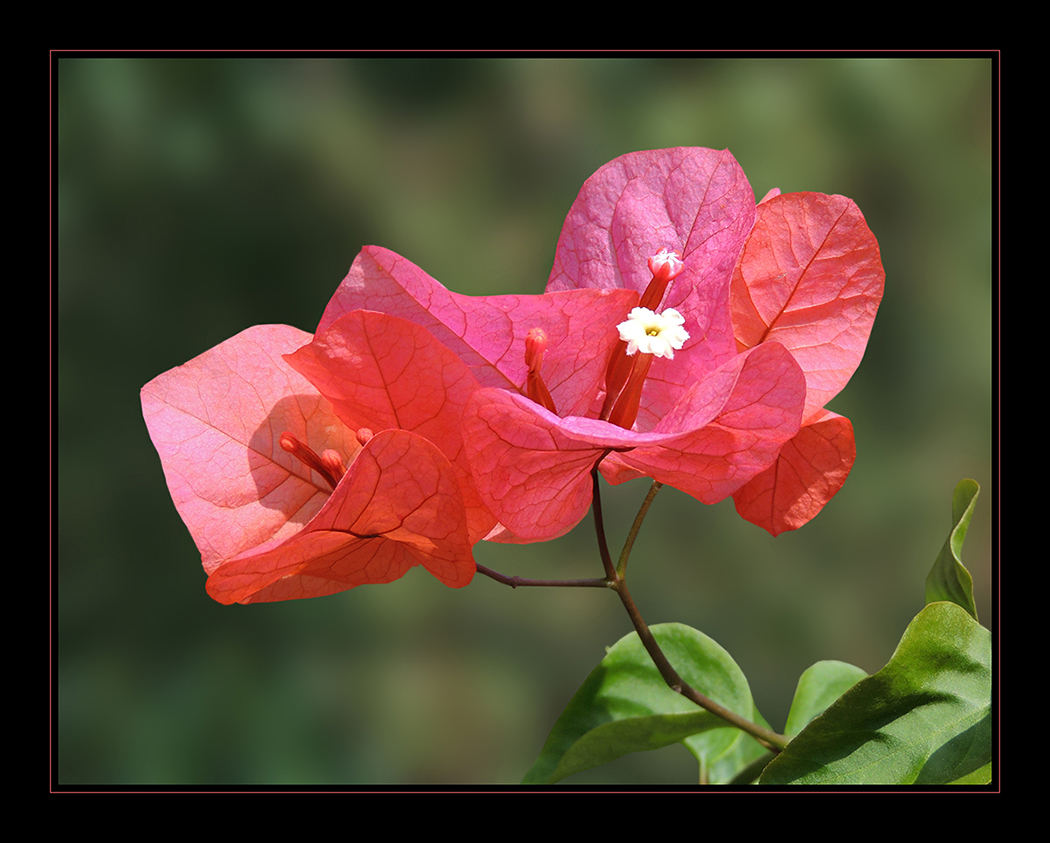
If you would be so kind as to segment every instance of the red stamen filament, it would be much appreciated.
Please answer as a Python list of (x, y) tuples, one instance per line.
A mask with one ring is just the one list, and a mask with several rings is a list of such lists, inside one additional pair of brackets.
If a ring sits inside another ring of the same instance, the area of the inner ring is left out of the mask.
[(633, 369), (633, 361), (626, 355), (627, 342), (623, 340), (618, 340), (611, 353), (606, 373), (605, 396), (599, 418), (603, 420), (608, 420), (614, 404), (621, 393)]

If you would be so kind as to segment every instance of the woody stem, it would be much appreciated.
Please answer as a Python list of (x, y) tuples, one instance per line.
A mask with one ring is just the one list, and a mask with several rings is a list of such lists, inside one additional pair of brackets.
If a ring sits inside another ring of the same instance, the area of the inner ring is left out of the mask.
[(660, 482), (654, 480), (652, 485), (636, 516), (621, 552), (617, 567), (617, 572), (620, 578), (624, 578), (628, 558), (642, 523), (654, 498), (662, 486)]
[(591, 471), (593, 492), (592, 503), (593, 516), (596, 530), (600, 556), (606, 573), (607, 584), (615, 588), (615, 582), (622, 582), (622, 578), (613, 565), (607, 542), (602, 511), (599, 480), (599, 471), (598, 467), (608, 452), (605, 452), (595, 464)]
[(697, 691), (684, 681), (667, 659), (640, 614), (622, 579), (619, 586), (614, 586), (622, 601), (642, 642), (665, 682), (670, 688), (702, 708), (747, 733), (767, 749), (778, 752), (787, 746), (788, 738), (754, 723), (724, 707)]
[(639, 637), (665, 682), (670, 688), (702, 708), (752, 736), (763, 746), (775, 752), (782, 750), (788, 744), (788, 738), (752, 722), (722, 706), (699, 692), (686, 683), (670, 663), (642, 617), (626, 585), (622, 572), (642, 520), (659, 488), (659, 484), (654, 483), (636, 518), (620, 558), (620, 571), (613, 570), (604, 533), (598, 481), (597, 465), (592, 471), (594, 491), (593, 508), (599, 544), (599, 550), (608, 575), (606, 585), (616, 591), (629, 615)]
[(488, 568), (476, 562), (476, 571), (512, 588), (523, 587), (596, 587), (603, 588), (608, 587), (607, 579), (603, 578), (566, 580), (552, 580), (532, 579), (515, 576), (509, 576)]

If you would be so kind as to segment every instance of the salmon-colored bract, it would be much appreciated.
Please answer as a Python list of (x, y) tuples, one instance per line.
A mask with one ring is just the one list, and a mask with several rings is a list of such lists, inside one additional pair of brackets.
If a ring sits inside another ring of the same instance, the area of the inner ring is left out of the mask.
[[(420, 434), (393, 427), (374, 432), (349, 426), (322, 395), (282, 358), (309, 343), (312, 336), (289, 326), (256, 326), (149, 382), (141, 392), (144, 417), (161, 460), (173, 499), (199, 550), (208, 577), (207, 592), (221, 603), (274, 601), (327, 595), (366, 583), (385, 583), (400, 578), (412, 566), (421, 565), (449, 587), (468, 585), (475, 570), (462, 491), (454, 468), (438, 447)], [(284, 447), (299, 445), (299, 458)], [(320, 472), (309, 465), (316, 458)]]

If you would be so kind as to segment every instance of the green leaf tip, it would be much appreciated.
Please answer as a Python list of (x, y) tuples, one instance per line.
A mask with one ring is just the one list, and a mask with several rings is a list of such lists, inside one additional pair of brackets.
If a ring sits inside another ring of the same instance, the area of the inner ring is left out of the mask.
[(977, 612), (973, 594), (972, 577), (961, 561), (962, 547), (970, 524), (979, 490), (979, 484), (971, 479), (964, 479), (957, 484), (953, 493), (952, 504), (952, 529), (926, 580), (926, 604), (944, 601), (955, 603), (964, 609), (977, 621)]
[(873, 676), (860, 680), (818, 716), (764, 769), (761, 784), (845, 785), (932, 784), (985, 784), (992, 776), (991, 667), (991, 633), (953, 602), (939, 602), (926, 606), (910, 624), (888, 664)]
[(832, 703), (859, 681), (867, 677), (867, 673), (860, 668), (843, 662), (829, 660), (818, 662), (806, 670), (800, 677), (788, 717), (785, 733), (792, 736), (797, 734), (816, 717), (823, 713)]

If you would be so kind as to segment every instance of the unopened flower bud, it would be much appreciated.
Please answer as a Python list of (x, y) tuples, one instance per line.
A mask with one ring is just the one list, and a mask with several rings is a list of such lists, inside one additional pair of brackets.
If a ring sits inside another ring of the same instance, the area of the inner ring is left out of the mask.
[(334, 450), (326, 449), (321, 457), (307, 445), (298, 440), (291, 432), (284, 431), (279, 438), (279, 446), (303, 464), (322, 476), (334, 491), (345, 470), (341, 457)]
[(528, 331), (525, 341), (525, 360), (527, 368), (526, 389), (526, 395), (533, 401), (543, 406), (551, 412), (556, 413), (554, 401), (541, 375), (541, 368), (548, 341), (547, 335), (543, 329), (538, 327), (533, 327)]
[(338, 452), (333, 449), (325, 449), (320, 455), (321, 462), (330, 473), (330, 475), (338, 481), (345, 475), (346, 469), (341, 456)]
[(530, 371), (539, 371), (542, 365), (543, 357), (548, 345), (548, 339), (545, 331), (541, 328), (537, 327), (533, 327), (528, 331), (525, 342), (525, 359), (527, 367)]
[(640, 306), (654, 311), (658, 308), (671, 281), (683, 271), (684, 264), (679, 253), (673, 250), (664, 248), (648, 259), (648, 266), (653, 276), (642, 295), (640, 301)]
[(648, 265), (655, 279), (662, 282), (671, 280), (682, 272), (684, 264), (679, 253), (663, 247), (656, 255), (649, 258)]

